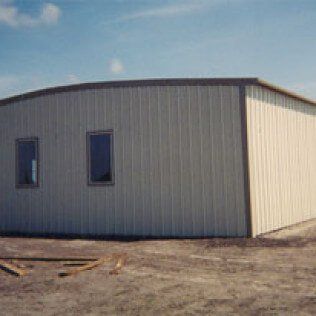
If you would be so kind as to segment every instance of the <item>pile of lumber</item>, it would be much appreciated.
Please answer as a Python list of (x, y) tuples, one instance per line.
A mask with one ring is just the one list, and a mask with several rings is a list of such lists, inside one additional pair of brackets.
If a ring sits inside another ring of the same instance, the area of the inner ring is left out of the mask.
[[(81, 272), (93, 269), (103, 264), (114, 261), (115, 265), (113, 269), (109, 271), (111, 275), (119, 273), (126, 262), (127, 256), (125, 253), (114, 253), (112, 254), (106, 255), (99, 258), (79, 258), (73, 257), (69, 258), (65, 257), (25, 257), (6, 257), (0, 258), (0, 269), (18, 277), (25, 276), (29, 271), (12, 263), (14, 261), (23, 261), (46, 262), (73, 262), (64, 264), (64, 266), (78, 266), (59, 273), (59, 277), (65, 277), (72, 276), (76, 275)], [(8, 262), (9, 259), (12, 262)]]

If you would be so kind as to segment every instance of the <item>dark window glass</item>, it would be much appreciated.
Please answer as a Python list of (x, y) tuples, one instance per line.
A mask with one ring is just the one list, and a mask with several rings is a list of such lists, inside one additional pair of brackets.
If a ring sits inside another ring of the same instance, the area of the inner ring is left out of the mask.
[(17, 184), (21, 186), (38, 186), (38, 169), (37, 140), (18, 140), (17, 143)]
[(89, 134), (89, 155), (90, 159), (89, 182), (93, 184), (94, 183), (100, 183), (112, 182), (112, 149), (112, 132), (104, 132), (102, 133), (93, 133)]

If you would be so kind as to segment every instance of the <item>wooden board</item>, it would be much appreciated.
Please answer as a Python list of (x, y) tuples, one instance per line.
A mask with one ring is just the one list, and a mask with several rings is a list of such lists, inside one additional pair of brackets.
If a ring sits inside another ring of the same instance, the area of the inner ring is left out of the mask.
[(63, 277), (75, 275), (81, 272), (86, 270), (90, 270), (104, 263), (112, 260), (112, 256), (107, 256), (97, 260), (81, 266), (77, 268), (71, 269), (67, 271), (61, 272), (59, 274), (60, 277)]
[(23, 269), (19, 268), (12, 264), (4, 261), (0, 260), (0, 269), (1, 269), (7, 272), (16, 276), (23, 276), (27, 274), (27, 271)]
[(110, 274), (118, 274), (121, 270), (123, 266), (126, 262), (127, 255), (125, 254), (123, 254), (115, 257), (117, 257), (117, 262), (115, 267), (110, 272)]
[(26, 261), (38, 261), (49, 262), (68, 261), (74, 261), (78, 262), (83, 261), (94, 261), (98, 260), (98, 258), (88, 257), (64, 257), (0, 257), (0, 260), (7, 260)]

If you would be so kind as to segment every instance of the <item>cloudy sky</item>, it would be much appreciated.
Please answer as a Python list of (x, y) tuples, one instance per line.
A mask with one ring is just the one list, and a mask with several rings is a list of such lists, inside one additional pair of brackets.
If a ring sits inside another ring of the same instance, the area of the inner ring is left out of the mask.
[(316, 0), (310, 0), (61, 0), (36, 1), (32, 0), (0, 0), (0, 99), (7, 96), (44, 87), (82, 82), (128, 79), (170, 77), (259, 77), (316, 99)]

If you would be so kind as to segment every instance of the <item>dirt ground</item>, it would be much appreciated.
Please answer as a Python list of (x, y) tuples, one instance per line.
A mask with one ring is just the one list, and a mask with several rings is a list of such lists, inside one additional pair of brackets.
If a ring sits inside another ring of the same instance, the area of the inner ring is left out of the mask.
[(119, 275), (108, 274), (114, 264), (110, 263), (74, 276), (63, 278), (58, 277), (58, 272), (70, 269), (61, 262), (46, 262), (10, 261), (29, 270), (29, 274), (19, 278), (0, 270), (0, 315), (122, 315), (184, 315), (203, 314), (224, 315), (231, 314), (254, 315), (316, 315), (316, 220), (314, 220), (254, 239), (152, 240), (126, 242), (114, 241), (72, 240), (25, 238), (0, 238), (0, 257), (24, 256), (45, 257), (61, 256), (74, 257), (99, 257), (111, 253), (126, 252), (129, 259)]

